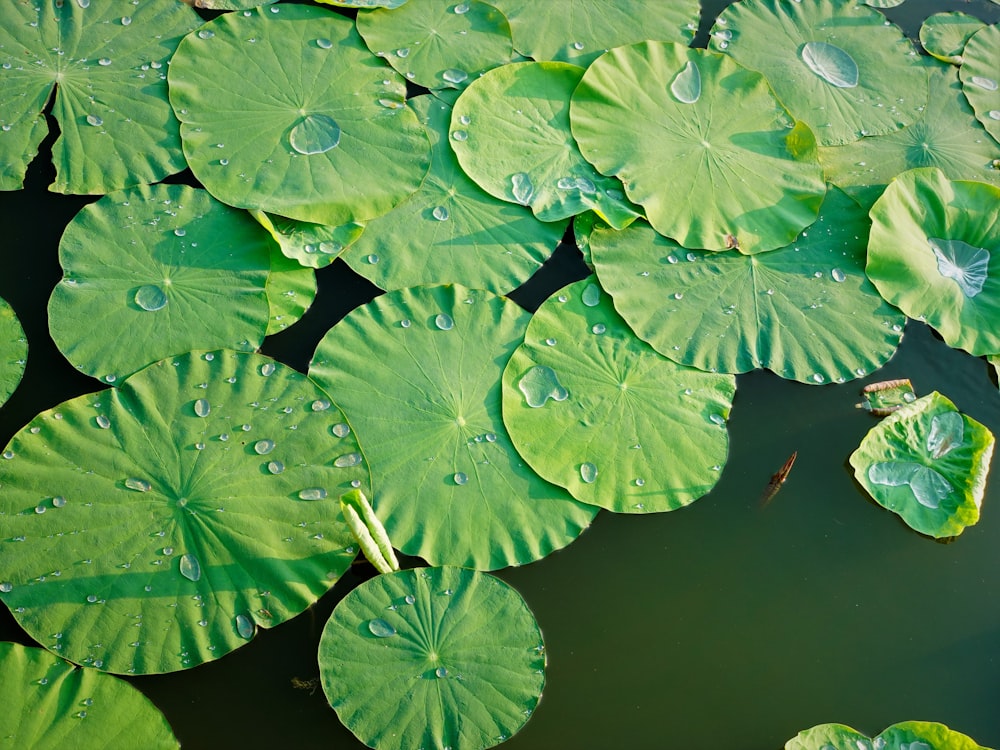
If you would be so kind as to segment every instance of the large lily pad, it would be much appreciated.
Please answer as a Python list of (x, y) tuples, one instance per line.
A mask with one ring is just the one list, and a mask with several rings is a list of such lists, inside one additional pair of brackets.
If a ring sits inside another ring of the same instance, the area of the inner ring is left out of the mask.
[(898, 27), (886, 21), (881, 13), (850, 0), (811, 0), (807, 2), (785, 2), (781, 0), (748, 0), (730, 5), (718, 18), (712, 33), (711, 47), (723, 50), (743, 65), (763, 73), (789, 111), (810, 126), (822, 145), (846, 144), (866, 135), (885, 134), (918, 120), (928, 98), (926, 73), (912, 44)]
[(138, 186), (109, 195), (82, 209), (67, 227), (60, 242), (60, 260), (64, 275), (53, 291), (48, 307), (50, 332), (59, 349), (73, 365), (85, 373), (112, 382), (156, 360), (199, 348), (225, 347), (247, 351), (259, 347), (268, 328), (269, 306), (265, 288), (271, 266), (272, 239), (251, 217), (216, 201), (207, 192), (180, 185)]
[(950, 181), (938, 168), (913, 169), (897, 177), (873, 206), (866, 272), (882, 295), (910, 317), (924, 320), (939, 332), (948, 345), (964, 349), (977, 356), (1000, 352), (1000, 187), (973, 181)]
[(25, 369), (28, 346), (26, 337), (18, 319), (12, 307), (0, 297), (0, 407), (6, 402), (20, 382)]
[(343, 723), (365, 744), (379, 750), (409, 750), (417, 747), (474, 750), (491, 747), (511, 737), (529, 719), (542, 694), (546, 658), (541, 632), (525, 602), (514, 589), (496, 577), (459, 567), (417, 568), (379, 576), (356, 587), (336, 606), (323, 632), (319, 648), (319, 665), (324, 692)]
[(963, 63), (959, 70), (963, 85), (963, 89), (979, 120), (997, 143), (1000, 141), (1000, 72), (1000, 27), (996, 24), (982, 28), (971, 36), (963, 51)]
[(556, 293), (542, 304), (531, 320), (523, 343), (512, 355), (503, 375), (503, 418), (517, 450), (542, 477), (567, 488), (576, 499), (618, 512), (643, 513), (672, 510), (685, 506), (707, 493), (717, 483), (728, 454), (728, 436), (725, 425), (736, 389), (732, 375), (711, 374), (678, 365), (635, 337), (591, 276)]
[(50, 190), (63, 193), (98, 194), (141, 183), (151, 183), (185, 167), (176, 121), (167, 102), (166, 66), (181, 37), (202, 23), (195, 12), (174, 0), (145, 0), (137, 4), (124, 0), (45, 2), (4, 2), (0, 8), (0, 79), (4, 94), (0, 102), (0, 191), (21, 189), (28, 164), (35, 157), (48, 129), (43, 112), (55, 89), (52, 110), (61, 131), (52, 148), (56, 175)]
[(432, 144), (432, 166), (418, 192), (384, 216), (369, 222), (362, 236), (343, 257), (353, 269), (383, 289), (389, 290), (422, 284), (434, 284), (458, 281), (468, 286), (503, 293), (518, 287), (538, 269), (559, 243), (568, 221), (542, 222), (527, 208), (494, 197), (485, 192), (462, 171), (448, 142), (448, 134), (452, 111), (448, 105), (428, 95), (412, 99), (412, 105), (425, 124)]
[(826, 188), (817, 159), (814, 136), (805, 125), (793, 122), (760, 74), (744, 68), (725, 55), (659, 42), (645, 42), (608, 51), (590, 66), (573, 95), (570, 113), (573, 133), (584, 156), (603, 173), (621, 178), (629, 198), (643, 207), (653, 228), (687, 247), (720, 250), (733, 246), (733, 237), (744, 252), (756, 252), (784, 246), (815, 219)]
[(122, 738), (127, 737), (129, 746), (151, 750), (178, 748), (179, 744), (162, 714), (140, 691), (125, 681), (90, 669), (81, 669), (42, 649), (28, 647), (3, 641), (0, 645), (0, 670), (5, 678), (0, 683), (0, 703), (5, 707), (0, 716), (0, 734), (5, 746), (49, 750), (72, 747), (78, 750), (93, 750), (121, 746)]
[(36, 641), (74, 662), (117, 673), (153, 673), (180, 670), (221, 657), (252, 639), (257, 627), (272, 627), (301, 612), (333, 585), (355, 556), (351, 533), (342, 519), (337, 497), (355, 485), (368, 487), (369, 473), (349, 424), (327, 393), (300, 374), (263, 356), (221, 350), (186, 355), (157, 363), (133, 375), (118, 388), (75, 398), (37, 416), (12, 439), (0, 458), (0, 515), (3, 519), (5, 553), (0, 560), (0, 596), (22, 626)]
[(865, 376), (885, 364), (901, 340), (905, 317), (882, 299), (865, 275), (866, 241), (869, 224), (864, 211), (839, 190), (831, 189), (817, 222), (786, 248), (749, 257), (735, 251), (716, 253), (688, 251), (639, 223), (621, 232), (595, 230), (591, 237), (591, 251), (598, 277), (615, 302), (615, 306), (637, 334), (668, 358), (703, 370), (737, 373), (764, 366), (783, 377), (813, 384), (839, 382)]
[(520, 342), (529, 316), (510, 301), (488, 293), (455, 285), (393, 291), (348, 314), (321, 340), (309, 369), (312, 377), (337, 395), (341, 406), (366, 422), (365, 452), (380, 485), (371, 503), (398, 549), (437, 564), (463, 565), (484, 570), (530, 562), (570, 543), (587, 527), (598, 509), (575, 502), (565, 490), (549, 484), (523, 464), (501, 421), (501, 373), (512, 352)]
[(881, 750), (986, 750), (969, 737), (936, 722), (908, 721), (891, 725), (873, 739), (848, 726), (839, 724), (822, 724), (803, 731), (784, 745), (785, 750), (867, 750), (872, 747)]
[(978, 522), (995, 441), (994, 436), (985, 426), (958, 411), (952, 402), (936, 391), (899, 409), (884, 419), (868, 433), (850, 459), (857, 480), (879, 504), (896, 513), (911, 527), (921, 533), (938, 538), (958, 536), (967, 527)]
[[(962, 53), (969, 38), (986, 25), (978, 18), (959, 12), (954, 11), (931, 14), (921, 25), (919, 33), (920, 42), (926, 52), (941, 61), (957, 65), (963, 62)], [(929, 98), (929, 103), (933, 103), (934, 99), (933, 93)]]
[(428, 139), (412, 111), (405, 106), (405, 82), (367, 50), (350, 19), (321, 8), (283, 4), (218, 18), (181, 41), (169, 68), (170, 100), (180, 120), (185, 155), (195, 175), (215, 197), (233, 206), (262, 210), (301, 221), (337, 226), (382, 215), (417, 188), (428, 166)]

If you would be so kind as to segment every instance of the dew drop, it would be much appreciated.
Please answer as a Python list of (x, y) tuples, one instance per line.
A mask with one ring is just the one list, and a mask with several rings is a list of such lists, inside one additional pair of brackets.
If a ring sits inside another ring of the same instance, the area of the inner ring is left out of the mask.
[(634, 485), (638, 487), (641, 487), (645, 485), (645, 480), (642, 478), (636, 478), (634, 481)]
[(450, 68), (443, 71), (441, 74), (442, 79), (448, 83), (459, 84), (467, 80), (469, 75), (463, 70), (452, 68)]
[(375, 636), (379, 638), (386, 638), (394, 636), (398, 633), (393, 626), (385, 620), (380, 618), (369, 620), (368, 625), (369, 631)]
[(206, 29), (202, 29), (197, 32), (197, 36), (202, 39), (208, 39), (212, 38), (216, 35), (212, 30)]
[(327, 38), (317, 38), (315, 41), (316, 46), (322, 49), (330, 49), (334, 46), (331, 40)]
[(717, 413), (714, 413), (709, 416), (709, 421), (716, 425), (721, 426), (725, 425), (725, 418), (721, 415)]
[(333, 462), (335, 467), (340, 468), (347, 468), (359, 465), (362, 461), (361, 453), (353, 452), (337, 457)]
[(689, 60), (684, 67), (675, 77), (670, 85), (670, 91), (679, 102), (687, 104), (694, 104), (700, 97), (702, 87), (700, 71), (697, 65), (693, 60)]
[(154, 312), (162, 309), (168, 304), (168, 298), (162, 289), (156, 285), (145, 285), (140, 287), (136, 292), (134, 298), (135, 303), (143, 310)]
[(46, 512), (46, 507), (43, 505), (39, 505), (35, 507), (34, 512), (37, 514), (42, 514)]
[(595, 307), (600, 303), (601, 295), (600, 287), (590, 282), (584, 289), (581, 296), (581, 299), (584, 305), (590, 307)]
[(57, 508), (65, 507), (67, 503), (65, 497), (61, 496), (56, 496), (52, 498), (52, 505)]
[(446, 331), (451, 330), (454, 326), (454, 321), (447, 313), (440, 313), (435, 317), (434, 322), (435, 327), (441, 330)]
[(196, 416), (203, 418), (208, 416), (211, 410), (210, 402), (204, 398), (198, 398), (193, 405), (193, 410)]
[(545, 344), (548, 346), (555, 346), (557, 343), (557, 339), (553, 337), (548, 337), (550, 338), (545, 339)]
[(859, 72), (857, 64), (847, 52), (837, 46), (823, 42), (808, 42), (801, 47), (800, 55), (804, 63), (811, 71), (831, 85), (840, 88), (853, 88), (858, 85), (859, 77)]
[(835, 282), (844, 282), (846, 279), (846, 274), (842, 270), (838, 268), (834, 268), (831, 272), (831, 276)]
[(99, 428), (104, 429), (109, 429), (111, 424), (110, 420), (107, 416), (103, 415), (98, 415), (96, 418), (96, 422)]
[(467, 131), (459, 129), (451, 132), (451, 138), (456, 141), (462, 142), (468, 140), (468, 135)]
[(995, 91), (998, 89), (998, 85), (997, 81), (986, 77), (978, 76), (973, 76), (968, 80), (973, 84), (987, 91)]
[(200, 563), (194, 555), (190, 553), (186, 553), (179, 558), (179, 570), (182, 575), (189, 580), (197, 582), (201, 576)]
[(470, 9), (470, 3), (459, 3), (453, 9), (454, 14), (462, 15), (468, 13)]
[(264, 439), (257, 441), (254, 445), (254, 451), (259, 455), (265, 455), (269, 453), (274, 449), (275, 445), (274, 441), (269, 439)]
[(341, 138), (341, 130), (338, 124), (331, 117), (321, 114), (308, 114), (299, 121), (291, 130), (289, 134), (289, 142), (292, 148), (297, 152), (304, 155), (314, 155), (324, 153), (338, 146)]
[(86, 601), (89, 603), (95, 603), (98, 601), (98, 597), (95, 595), (91, 594), (86, 597)]
[(338, 423), (331, 426), (331, 431), (336, 437), (341, 438), (345, 437), (350, 434), (351, 430), (349, 426), (345, 423)]
[(131, 24), (132, 20), (130, 16), (123, 16), (120, 20), (122, 26), (128, 26)]
[(366, 258), (366, 262), (371, 265), (377, 265), (380, 261), (380, 257), (376, 254), (369, 254)]
[(511, 183), (511, 192), (513, 197), (516, 202), (522, 205), (528, 205), (531, 201), (534, 195), (534, 187), (529, 175), (523, 172), (519, 172), (512, 175), (510, 179)]
[(311, 403), (311, 410), (315, 412), (324, 411), (328, 410), (331, 406), (331, 402), (326, 399), (317, 399)]
[(590, 462), (586, 462), (580, 465), (580, 474), (583, 481), (588, 484), (593, 483), (596, 479), (598, 472), (596, 465)]
[(103, 125), (103, 119), (97, 115), (91, 114), (86, 115), (86, 121), (89, 125), (97, 127)]
[(599, 335), (605, 333), (607, 329), (605, 324), (601, 323), (598, 323), (593, 325), (591, 329), (592, 333)]
[(271, 375), (275, 372), (276, 368), (274, 363), (269, 362), (262, 365), (260, 369), (261, 375), (266, 377)]
[(0, 593), (9, 593), (12, 591), (13, 587), (12, 583), (6, 581), (1, 583), (0, 584)]
[(325, 499), (327, 496), (327, 492), (325, 488), (317, 487), (302, 489), (298, 494), (298, 497), (303, 500), (307, 500), (312, 501)]
[(103, 57), (98, 60), (98, 64), (101, 66), (107, 66), (111, 65), (112, 61), (111, 59), (106, 57)]
[(452, 478), (456, 485), (462, 486), (467, 484), (469, 480), (467, 475), (462, 472), (456, 472)]
[(252, 619), (246, 615), (241, 613), (236, 616), (235, 620), (235, 624), (237, 632), (244, 639), (249, 640), (253, 637), (256, 626)]
[(446, 221), (450, 218), (450, 214), (449, 210), (445, 207), (440, 205), (435, 207), (432, 211), (432, 215), (436, 220), (441, 221)]
[(140, 492), (147, 492), (152, 488), (148, 481), (138, 478), (131, 477), (125, 479), (124, 482), (125, 487), (132, 490)]
[(284, 464), (280, 461), (272, 461), (267, 464), (268, 471), (273, 475), (281, 474), (285, 469)]
[(435, 669), (435, 673), (436, 677), (441, 678), (445, 678), (448, 674), (448, 670), (443, 666)]
[(547, 366), (537, 365), (528, 370), (518, 383), (519, 388), (524, 396), (529, 407), (536, 408), (544, 406), (548, 400), (562, 401), (569, 397), (568, 391), (562, 386), (555, 371)]

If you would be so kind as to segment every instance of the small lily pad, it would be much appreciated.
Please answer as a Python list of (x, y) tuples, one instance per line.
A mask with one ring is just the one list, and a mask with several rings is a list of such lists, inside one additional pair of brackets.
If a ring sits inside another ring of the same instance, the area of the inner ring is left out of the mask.
[(967, 736), (936, 722), (908, 721), (891, 725), (873, 739), (848, 726), (840, 724), (822, 724), (803, 731), (784, 745), (785, 750), (869, 750), (873, 748), (880, 750), (988, 750)]
[(896, 513), (911, 527), (920, 533), (938, 538), (958, 536), (967, 527), (978, 522), (995, 441), (994, 436), (985, 426), (958, 411), (953, 403), (936, 391), (902, 407), (876, 425), (865, 437), (850, 459), (857, 480), (879, 504)]
[(970, 37), (963, 51), (963, 63), (959, 69), (964, 91), (977, 117), (996, 142), (1000, 142), (1000, 71), (1000, 26), (995, 24), (982, 28)]
[(907, 404), (915, 401), (917, 397), (909, 379), (895, 379), (867, 384), (862, 391), (863, 401), (856, 406), (880, 417), (886, 416)]
[[(966, 44), (970, 37), (986, 25), (978, 18), (959, 12), (943, 12), (930, 15), (922, 24), (919, 33), (919, 39), (926, 52), (944, 62), (959, 65), (963, 62), (962, 54)], [(932, 94), (929, 98), (929, 103), (933, 102), (934, 98)]]
[(19, 321), (12, 307), (0, 297), (0, 407), (6, 402), (19, 384), (24, 372), (28, 350), (28, 343)]
[(419, 568), (381, 575), (356, 587), (337, 605), (323, 631), (319, 647), (319, 667), (324, 693), (343, 723), (367, 746), (384, 750), (410, 750), (417, 747), (474, 750), (492, 747), (514, 735), (529, 719), (539, 701), (545, 681), (546, 652), (539, 627), (523, 599), (512, 587), (492, 575), (455, 567)]
[(294, 220), (253, 209), (250, 214), (267, 230), (279, 245), (283, 254), (303, 266), (321, 268), (332, 264), (342, 253), (345, 249), (359, 238), (365, 228), (364, 224), (352, 222), (339, 226), (331, 226)]

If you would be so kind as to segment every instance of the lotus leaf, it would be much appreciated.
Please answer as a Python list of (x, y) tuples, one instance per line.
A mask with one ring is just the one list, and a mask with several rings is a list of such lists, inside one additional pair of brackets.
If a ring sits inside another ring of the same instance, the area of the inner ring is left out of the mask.
[(319, 342), (309, 374), (337, 396), (342, 407), (366, 421), (365, 454), (379, 480), (379, 491), (371, 503), (399, 550), (437, 564), (463, 565), (485, 570), (534, 561), (572, 542), (588, 526), (598, 509), (574, 501), (564, 489), (548, 484), (522, 463), (504, 427), (501, 415), (501, 376), (503, 367), (522, 338), (528, 315), (507, 299), (483, 291), (452, 285), (392, 291), (349, 313)]
[(367, 50), (349, 19), (319, 7), (281, 4), (242, 14), (224, 14), (181, 41), (170, 65), (170, 101), (180, 120), (184, 152), (195, 176), (218, 199), (233, 206), (261, 210), (300, 221), (337, 226), (380, 216), (417, 189), (428, 165), (428, 139), (412, 111), (405, 106), (405, 82)]
[(90, 669), (81, 669), (44, 650), (3, 641), (0, 645), (0, 671), (5, 676), (0, 685), (0, 702), (4, 707), (0, 720), (0, 734), (5, 746), (49, 750), (72, 747), (78, 750), (118, 747), (126, 735), (130, 746), (150, 750), (178, 748), (179, 744), (162, 714), (140, 691), (125, 681)]
[(181, 185), (136, 186), (104, 197), (78, 212), (61, 237), (59, 252), (64, 275), (48, 302), (49, 328), (57, 347), (77, 369), (110, 383), (158, 359), (199, 348), (225, 347), (251, 351), (261, 344), (268, 326), (269, 306), (265, 290), (274, 242), (249, 216), (214, 200), (207, 192)]
[(815, 220), (826, 188), (816, 156), (815, 139), (807, 127), (791, 120), (761, 74), (743, 68), (727, 56), (668, 43), (645, 42), (608, 51), (590, 66), (573, 95), (570, 114), (572, 130), (583, 154), (602, 173), (620, 178), (630, 199), (641, 205), (654, 229), (687, 247), (720, 250), (733, 246), (733, 237), (744, 252), (757, 252), (783, 246)]
[(977, 117), (996, 142), (1000, 142), (1000, 86), (998, 82), (1000, 72), (1000, 26), (995, 24), (983, 28), (972, 35), (966, 45), (963, 54), (963, 63), (959, 70), (964, 92)]
[(215, 10), (245, 10), (267, 5), (276, 2), (276, 0), (182, 0), (196, 8)]
[(353, 589), (335, 608), (320, 639), (319, 664), (324, 693), (344, 724), (367, 746), (381, 750), (407, 750), (420, 747), (477, 750), (499, 744), (517, 732), (534, 712), (544, 686), (546, 658), (542, 635), (529, 607), (512, 587), (492, 575), (455, 567), (433, 567), (408, 570), (378, 576)]
[(432, 145), (432, 162), (430, 170), (419, 191), (387, 214), (369, 223), (364, 234), (343, 257), (355, 271), (383, 289), (397, 289), (409, 286), (460, 281), (466, 285), (500, 293), (512, 290), (528, 279), (558, 245), (568, 221), (541, 222), (526, 208), (491, 196), (465, 175), (447, 141), (452, 110), (449, 106), (430, 96), (420, 96), (412, 100), (412, 106), (426, 125)]
[(19, 321), (12, 307), (0, 297), (0, 407), (6, 402), (19, 384), (24, 372), (28, 348), (27, 340)]
[(299, 320), (309, 308), (314, 300), (317, 292), (317, 281), (313, 268), (304, 267), (283, 255), (275, 245), (271, 252), (271, 269), (265, 287), (270, 309), (270, 314), (265, 334), (269, 336), (284, 330)]
[(0, 515), (3, 519), (5, 552), (0, 563), (0, 597), (21, 625), (39, 643), (71, 661), (114, 673), (144, 674), (181, 670), (218, 658), (252, 640), (257, 628), (276, 626), (304, 610), (331, 587), (355, 557), (353, 538), (342, 518), (337, 496), (356, 486), (368, 487), (370, 474), (348, 422), (328, 394), (295, 370), (258, 355), (221, 350), (189, 354), (152, 364), (113, 389), (77, 397), (37, 416), (12, 439), (0, 458)]
[(901, 338), (905, 317), (883, 300), (864, 274), (865, 244), (869, 223), (862, 209), (840, 191), (831, 188), (817, 222), (790, 245), (777, 251), (750, 256), (734, 251), (719, 253), (688, 251), (639, 223), (622, 232), (595, 231), (591, 238), (591, 250), (598, 277), (615, 302), (615, 307), (637, 334), (664, 355), (680, 363), (710, 371), (737, 373), (764, 366), (782, 377), (812, 384), (840, 382), (864, 376), (882, 366), (893, 354)]
[(0, 190), (20, 190), (28, 166), (49, 130), (43, 112), (52, 97), (52, 111), (61, 132), (52, 147), (56, 176), (50, 189), (59, 193), (101, 194), (135, 184), (155, 182), (185, 167), (177, 124), (167, 101), (166, 66), (181, 37), (202, 23), (194, 11), (173, 0), (146, 0), (138, 4), (124, 0), (45, 2), (4, 2), (0, 8), (0, 78), (4, 94), (0, 106)]
[(360, 237), (364, 229), (364, 224), (352, 222), (339, 226), (331, 226), (298, 221), (252, 209), (251, 214), (272, 236), (281, 248), (281, 252), (288, 258), (297, 261), (300, 265), (315, 268), (321, 268), (331, 264), (340, 256), (344, 249)]
[(923, 534), (939, 538), (956, 536), (978, 521), (995, 440), (991, 432), (983, 425), (958, 411), (952, 402), (937, 392), (932, 393), (900, 408), (884, 419), (868, 433), (849, 460), (857, 480), (877, 503), (899, 515), (908, 526)]
[[(618, 512), (643, 513), (666, 511), (685, 506), (707, 493), (718, 480), (728, 452), (728, 436), (725, 425), (736, 388), (732, 375), (711, 374), (678, 365), (637, 339), (591, 276), (558, 292), (543, 303), (530, 321), (524, 342), (512, 355), (503, 374), (503, 417), (515, 447), (533, 469), (546, 479), (568, 489), (576, 499)], [(549, 383), (557, 383), (567, 392), (564, 399), (546, 389)], [(548, 379), (537, 376), (544, 370)]]
[(867, 750), (874, 747), (883, 750), (986, 750), (969, 737), (936, 722), (908, 721), (894, 724), (872, 739), (848, 726), (839, 724), (822, 724), (803, 731), (784, 745), (785, 750)]
[(849, 0), (812, 0), (808, 2), (785, 2), (781, 0), (747, 0), (729, 6), (720, 16), (712, 32), (711, 48), (723, 50), (746, 67), (762, 72), (791, 113), (811, 126), (820, 145), (845, 144), (864, 136), (889, 133), (917, 120), (928, 100), (926, 73), (911, 43), (899, 28), (886, 21), (882, 13)]
[(951, 181), (937, 168), (913, 169), (895, 178), (871, 209), (872, 226), (868, 250), (867, 274), (884, 298), (901, 309), (908, 317), (924, 320), (938, 331), (949, 346), (961, 348), (977, 356), (1000, 352), (1000, 187), (974, 181)]
[(885, 416), (897, 410), (905, 404), (914, 402), (917, 397), (909, 379), (895, 379), (867, 384), (862, 391), (863, 401), (856, 406), (863, 409), (877, 416)]
[[(960, 12), (942, 12), (929, 16), (922, 25), (919, 32), (919, 39), (925, 51), (941, 61), (958, 65), (963, 62), (962, 53), (969, 38), (976, 32), (983, 28), (985, 24), (977, 18)], [(931, 93), (929, 104), (934, 102), (934, 97)]]
[(864, 138), (843, 146), (820, 148), (820, 158), (829, 180), (841, 187), (866, 208), (870, 208), (895, 176), (910, 169), (925, 167), (938, 167), (950, 178), (976, 180), (1000, 185), (1000, 172), (992, 163), (997, 154), (997, 147), (983, 131), (965, 97), (955, 68), (939, 67), (930, 71), (930, 96), (923, 117), (915, 123), (888, 135)]
[(689, 44), (697, 31), (700, 7), (696, 0), (673, 0), (658, 5), (652, 13), (647, 0), (564, 0), (540, 2), (536, 0), (493, 0), (493, 4), (509, 19), (514, 37), (514, 46), (521, 53), (536, 60), (551, 60), (568, 62), (585, 67), (609, 48), (651, 39)]
[(508, 21), (495, 7), (479, 0), (468, 0), (456, 4), (453, 0), (413, 0), (404, 8), (395, 11), (378, 10), (358, 15), (357, 29), (370, 49), (415, 84), (431, 89), (449, 88), (462, 89), (484, 71), (510, 62), (514, 55)]
[(365, 9), (382, 8), (386, 8), (390, 9), (397, 8), (405, 4), (409, 0), (318, 0), (316, 1), (328, 5), (349, 8)]

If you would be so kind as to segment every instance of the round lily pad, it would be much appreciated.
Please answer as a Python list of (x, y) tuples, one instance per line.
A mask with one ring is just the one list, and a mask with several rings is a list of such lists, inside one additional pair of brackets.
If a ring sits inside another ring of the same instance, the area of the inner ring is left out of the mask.
[(125, 681), (90, 669), (80, 669), (45, 650), (8, 642), (0, 642), (0, 669), (5, 677), (0, 684), (0, 699), (5, 710), (0, 715), (0, 734), (6, 746), (49, 750), (70, 747), (86, 750), (115, 747), (126, 735), (131, 746), (152, 749), (178, 748), (179, 744), (162, 714), (140, 691)]
[(80, 210), (61, 237), (59, 253), (64, 276), (53, 292), (48, 305), (50, 333), (62, 353), (79, 370), (110, 383), (156, 360), (199, 348), (224, 347), (250, 351), (260, 346), (268, 326), (269, 306), (265, 288), (271, 266), (272, 239), (251, 217), (216, 201), (207, 192), (182, 185), (156, 185), (131, 188), (104, 197)]
[[(920, 27), (919, 38), (925, 51), (941, 61), (958, 65), (963, 61), (962, 54), (968, 39), (986, 25), (976, 17), (959, 12), (943, 12), (930, 15)], [(932, 94), (929, 98), (929, 103), (933, 103), (934, 98)]]
[(361, 237), (343, 256), (353, 269), (386, 291), (422, 284), (434, 284), (458, 281), (468, 286), (503, 293), (518, 287), (538, 269), (559, 243), (567, 225), (567, 220), (544, 222), (534, 217), (530, 209), (496, 198), (485, 192), (463, 172), (447, 140), (452, 111), (449, 106), (429, 95), (412, 99), (412, 105), (425, 124), (432, 144), (432, 165), (418, 192), (385, 215), (368, 223)]
[(977, 356), (1000, 352), (1000, 187), (979, 182), (948, 180), (939, 169), (914, 169), (900, 175), (887, 188), (871, 210), (872, 226), (868, 249), (867, 273), (883, 297), (910, 317), (924, 320), (939, 332), (949, 346), (961, 348)]
[(21, 189), (27, 167), (48, 132), (44, 111), (49, 99), (61, 133), (51, 148), (57, 177), (49, 189), (59, 193), (101, 194), (135, 184), (155, 182), (185, 167), (176, 120), (167, 101), (166, 66), (181, 37), (202, 23), (193, 10), (174, 0), (144, 0), (140, 2), (39, 2), (8, 2), (0, 12), (0, 80), (4, 93), (0, 105), (0, 191)]
[(589, 525), (598, 508), (575, 502), (566, 491), (545, 481), (524, 464), (511, 443), (501, 418), (501, 373), (512, 352), (520, 342), (529, 316), (512, 302), (483, 291), (452, 285), (406, 289), (388, 293), (351, 312), (321, 340), (310, 366), (310, 375), (336, 395), (341, 407), (365, 421), (365, 452), (380, 485), (371, 502), (397, 549), (436, 564), (462, 565), (484, 570), (531, 562), (569, 544)]
[(314, 301), (317, 291), (317, 282), (315, 272), (312, 268), (302, 266), (282, 254), (275, 245), (271, 253), (271, 266), (265, 289), (269, 304), (270, 313), (265, 334), (269, 336), (284, 330), (302, 317)]
[(977, 117), (996, 142), (1000, 142), (1000, 71), (1000, 26), (993, 24), (978, 31), (970, 37), (963, 51), (963, 62), (959, 70), (964, 92)]
[(882, 299), (865, 275), (866, 241), (869, 222), (863, 210), (839, 190), (831, 188), (817, 221), (792, 244), (778, 250), (750, 256), (737, 252), (690, 252), (639, 223), (621, 232), (595, 230), (591, 237), (591, 251), (598, 277), (615, 302), (615, 307), (637, 334), (664, 355), (680, 363), (709, 371), (739, 373), (763, 366), (783, 377), (811, 384), (841, 382), (865, 376), (882, 366), (892, 355), (901, 340), (905, 317)]
[(639, 340), (614, 309), (610, 297), (589, 277), (559, 291), (543, 303), (531, 320), (523, 343), (512, 355), (503, 375), (503, 419), (517, 450), (542, 477), (567, 488), (576, 499), (618, 512), (645, 513), (673, 510), (685, 506), (707, 493), (717, 483), (728, 454), (728, 436), (725, 426), (737, 384), (732, 375), (710, 374), (676, 364)]
[(454, 567), (430, 567), (381, 575), (356, 587), (337, 605), (324, 629), (319, 646), (320, 674), (325, 695), (343, 723), (365, 744), (379, 750), (407, 750), (420, 747), (478, 750), (499, 744), (517, 732), (531, 716), (541, 696), (545, 680), (546, 656), (541, 632), (527, 604), (512, 587), (490, 574)]
[(19, 321), (12, 307), (0, 297), (0, 407), (6, 402), (19, 384), (24, 372), (28, 348), (27, 340)]
[(76, 663), (115, 673), (160, 673), (188, 668), (220, 657), (252, 639), (258, 627), (270, 628), (301, 612), (332, 586), (354, 558), (353, 538), (339, 511), (338, 495), (371, 480), (350, 425), (327, 393), (296, 371), (259, 355), (222, 350), (189, 354), (148, 366), (114, 389), (75, 398), (37, 416), (13, 438), (0, 457), (0, 516), (3, 520), (5, 553), (0, 571), (0, 598), (27, 632), (47, 648)]
[(806, 126), (792, 121), (761, 74), (745, 69), (726, 56), (669, 43), (645, 42), (611, 50), (591, 64), (573, 95), (570, 113), (573, 133), (584, 156), (604, 174), (621, 178), (629, 198), (643, 207), (652, 227), (686, 247), (722, 250), (733, 246), (732, 236), (744, 252), (757, 252), (784, 246), (815, 219), (826, 188), (817, 159), (814, 137)]
[(848, 726), (840, 724), (822, 724), (803, 731), (784, 745), (785, 750), (867, 750), (872, 747), (887, 750), (986, 750), (969, 737), (936, 722), (908, 721), (891, 725), (873, 739)]
[(170, 100), (180, 120), (185, 155), (196, 177), (217, 199), (234, 206), (265, 211), (301, 221), (334, 226), (370, 219), (386, 212), (418, 187), (428, 165), (428, 141), (414, 113), (405, 106), (405, 81), (366, 49), (351, 20), (322, 8), (281, 3), (247, 13), (224, 14), (181, 41), (169, 67)]
[(811, 0), (807, 2), (784, 2), (780, 0), (747, 0), (729, 6), (718, 19), (712, 33), (711, 48), (724, 51), (746, 67), (762, 72), (789, 111), (812, 128), (819, 143), (825, 145), (846, 144), (866, 135), (886, 134), (917, 120), (928, 100), (926, 72), (913, 46), (898, 27), (890, 23), (877, 10), (844, 0)]
[(978, 522), (995, 441), (994, 436), (985, 426), (958, 411), (952, 402), (936, 392), (903, 406), (884, 419), (868, 433), (850, 459), (857, 480), (878, 503), (901, 516), (905, 523), (922, 534), (939, 538), (958, 536), (967, 527)]
[(566, 63), (548, 62), (527, 62), (508, 65), (489, 71), (467, 88), (455, 103), (452, 118), (451, 145), (463, 170), (484, 190), (497, 198), (528, 206), (541, 221), (558, 221), (588, 210), (596, 211), (614, 227), (623, 228), (639, 215), (638, 210), (626, 201), (618, 180), (601, 175), (583, 158), (570, 133), (569, 111), (570, 99), (584, 72), (583, 68)]

